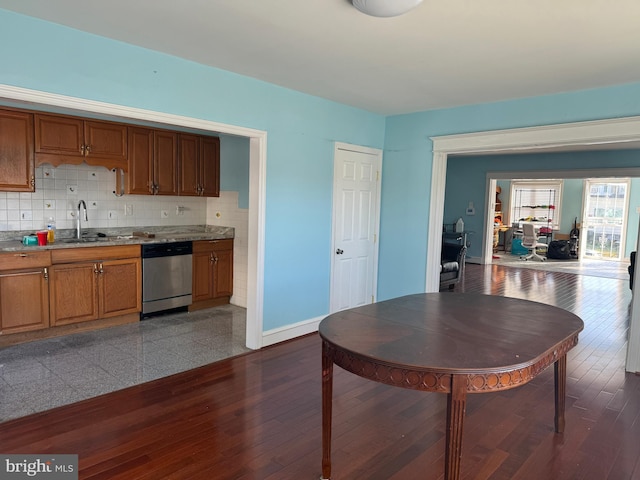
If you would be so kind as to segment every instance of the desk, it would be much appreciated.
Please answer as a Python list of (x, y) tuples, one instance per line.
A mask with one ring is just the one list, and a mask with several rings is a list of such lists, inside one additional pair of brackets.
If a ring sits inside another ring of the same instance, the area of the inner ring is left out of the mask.
[(328, 316), (320, 323), (319, 332), (322, 339), (322, 479), (331, 479), (331, 436), (333, 381), (333, 364), (337, 365), (350, 372), (373, 381), (409, 389), (447, 394), (445, 480), (458, 480), (460, 475), (462, 435), (467, 393), (488, 393), (513, 388), (527, 383), (553, 363), (555, 376), (555, 431), (563, 433), (566, 383), (566, 353), (578, 343), (578, 336), (584, 325), (581, 319), (570, 312), (537, 302), (487, 295), (444, 292), (411, 295), (339, 312)]

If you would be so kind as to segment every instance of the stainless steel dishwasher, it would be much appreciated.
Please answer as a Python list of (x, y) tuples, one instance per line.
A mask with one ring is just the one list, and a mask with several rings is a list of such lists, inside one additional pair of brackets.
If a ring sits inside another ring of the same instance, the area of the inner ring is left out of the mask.
[(142, 309), (141, 316), (145, 317), (152, 313), (175, 309), (181, 307), (186, 307), (192, 303), (192, 241), (162, 243), (142, 245), (142, 275), (143, 279), (142, 294)]

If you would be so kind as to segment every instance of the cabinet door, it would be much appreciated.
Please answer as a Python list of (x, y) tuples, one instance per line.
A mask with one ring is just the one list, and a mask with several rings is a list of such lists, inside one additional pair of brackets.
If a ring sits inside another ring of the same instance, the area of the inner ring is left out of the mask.
[(38, 114), (34, 114), (35, 126), (35, 153), (38, 164), (47, 163), (58, 166), (64, 163), (79, 164), (84, 161), (84, 121), (79, 118), (65, 116)]
[(233, 294), (233, 249), (229, 250), (217, 250), (213, 252), (214, 271), (213, 276), (214, 280), (213, 291), (213, 297), (216, 298), (230, 296)]
[(16, 191), (31, 192), (35, 191), (33, 128), (33, 115), (28, 113), (8, 110), (0, 110), (0, 191)]
[(100, 293), (99, 298), (99, 316), (102, 318), (141, 312), (141, 258), (126, 259), (105, 261), (98, 264)]
[(200, 169), (199, 167), (200, 179), (199, 184), (201, 188), (201, 195), (212, 197), (220, 197), (220, 140), (216, 137), (201, 137), (200, 150)]
[(200, 144), (199, 137), (195, 135), (179, 134), (179, 168), (180, 172), (179, 179), (179, 195), (186, 196), (196, 196), (200, 195), (199, 182), (199, 164), (198, 159), (200, 151)]
[(51, 266), (50, 314), (52, 326), (69, 324), (98, 319), (98, 264), (91, 262), (84, 262), (75, 264), (60, 264)]
[(44, 267), (12, 271), (4, 271), (0, 273), (0, 334), (8, 334), (43, 329), (49, 327), (49, 289), (47, 269)]
[(139, 127), (129, 127), (128, 132), (128, 167), (126, 193), (131, 194), (152, 194), (151, 184), (152, 180), (153, 150), (153, 130)]
[[(193, 260), (193, 268), (192, 301), (194, 302), (211, 299), (213, 296), (213, 269), (212, 254), (211, 249), (207, 251), (194, 251), (192, 256)], [(194, 242), (194, 246), (200, 242)]]
[(168, 131), (162, 131), (156, 130), (154, 133), (154, 163), (153, 176), (156, 187), (156, 194), (165, 195), (178, 195), (177, 180), (178, 166), (177, 143), (177, 133)]
[(84, 142), (86, 161), (87, 164), (105, 166), (109, 168), (127, 168), (127, 125), (110, 122), (96, 121), (88, 120), (84, 122)]

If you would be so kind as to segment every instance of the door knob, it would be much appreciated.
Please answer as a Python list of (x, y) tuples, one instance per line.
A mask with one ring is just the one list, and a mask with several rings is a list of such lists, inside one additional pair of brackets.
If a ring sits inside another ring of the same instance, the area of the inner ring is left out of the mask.
[(339, 255), (344, 253), (345, 252), (341, 249), (337, 249), (336, 251), (336, 255), (337, 254)]

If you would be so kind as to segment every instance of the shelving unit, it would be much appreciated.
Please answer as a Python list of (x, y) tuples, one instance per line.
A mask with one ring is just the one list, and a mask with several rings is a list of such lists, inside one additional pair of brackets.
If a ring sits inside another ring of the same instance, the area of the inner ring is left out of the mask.
[[(555, 212), (556, 198), (556, 191), (552, 189), (546, 190), (542, 193), (540, 189), (519, 189), (516, 193), (513, 203), (513, 211), (514, 217), (511, 222), (531, 222), (541, 227), (545, 226), (552, 229)], [(535, 203), (540, 201), (541, 195), (546, 203)]]

